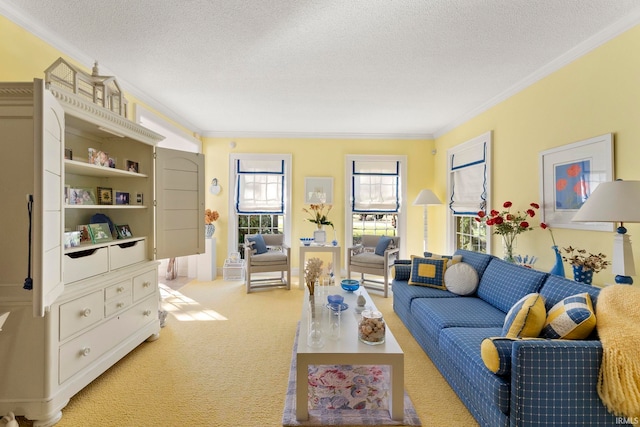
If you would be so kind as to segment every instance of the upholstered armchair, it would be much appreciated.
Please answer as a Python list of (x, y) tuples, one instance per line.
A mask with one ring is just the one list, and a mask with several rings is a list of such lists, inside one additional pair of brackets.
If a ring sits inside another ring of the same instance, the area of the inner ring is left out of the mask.
[[(284, 242), (284, 235), (280, 234), (256, 234), (245, 236), (245, 244), (244, 248), (245, 258), (245, 276), (247, 293), (259, 288), (286, 286), (286, 289), (290, 289), (291, 277), (291, 263), (290, 248)], [(265, 272), (280, 272), (279, 277), (262, 277), (258, 279), (252, 277), (252, 273), (263, 273)]]
[[(399, 258), (399, 253), (400, 237), (396, 237), (367, 235), (363, 235), (361, 244), (348, 249), (347, 254), (347, 277), (351, 279), (351, 271), (361, 273), (361, 283), (363, 286), (383, 290), (385, 299), (388, 295), (389, 281), (389, 270), (395, 260)], [(365, 274), (382, 276), (383, 281), (365, 278)]]

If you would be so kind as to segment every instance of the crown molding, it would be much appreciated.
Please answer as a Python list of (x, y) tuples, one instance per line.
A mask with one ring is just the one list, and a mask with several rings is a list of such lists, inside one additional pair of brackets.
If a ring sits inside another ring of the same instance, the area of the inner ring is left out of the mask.
[(343, 133), (333, 132), (261, 132), (257, 131), (253, 132), (239, 131), (204, 131), (201, 137), (222, 138), (246, 138), (265, 139), (269, 138), (276, 139), (348, 139), (371, 140), (430, 140), (434, 138), (431, 134), (375, 133), (367, 133), (345, 132)]
[(539, 69), (514, 85), (476, 108), (470, 111), (436, 132), (433, 137), (438, 138), (443, 135), (518, 93), (537, 82), (599, 47), (609, 41), (634, 27), (640, 23), (640, 11), (629, 15), (597, 33)]

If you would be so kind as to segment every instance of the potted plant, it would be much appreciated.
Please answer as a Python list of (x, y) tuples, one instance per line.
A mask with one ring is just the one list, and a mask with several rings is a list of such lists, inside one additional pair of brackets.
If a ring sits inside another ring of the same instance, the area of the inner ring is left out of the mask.
[(572, 265), (574, 273), (574, 280), (588, 284), (592, 284), (593, 274), (603, 270), (611, 263), (605, 259), (606, 255), (602, 253), (595, 254), (589, 253), (584, 249), (578, 249), (570, 246), (567, 248), (562, 248), (563, 252), (567, 254), (566, 256), (563, 255), (562, 259)]
[(332, 222), (328, 220), (328, 215), (332, 208), (332, 205), (318, 204), (311, 204), (309, 209), (303, 208), (304, 212), (311, 216), (305, 220), (313, 223), (317, 225), (317, 229), (314, 233), (314, 241), (317, 243), (325, 243), (326, 239), (326, 234), (323, 228), (326, 224), (333, 228), (334, 226)]

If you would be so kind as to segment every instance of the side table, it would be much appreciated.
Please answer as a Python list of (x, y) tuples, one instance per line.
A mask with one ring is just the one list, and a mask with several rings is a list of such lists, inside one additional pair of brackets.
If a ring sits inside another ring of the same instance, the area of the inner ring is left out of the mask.
[(341, 256), (340, 258), (341, 249), (339, 245), (334, 246), (330, 244), (326, 245), (320, 245), (312, 244), (308, 246), (301, 244), (299, 254), (299, 288), (304, 290), (305, 286), (304, 273), (305, 261), (305, 257), (308, 252), (332, 252), (332, 258), (334, 277), (335, 283), (339, 284), (341, 279), (340, 277), (341, 263), (340, 265)]

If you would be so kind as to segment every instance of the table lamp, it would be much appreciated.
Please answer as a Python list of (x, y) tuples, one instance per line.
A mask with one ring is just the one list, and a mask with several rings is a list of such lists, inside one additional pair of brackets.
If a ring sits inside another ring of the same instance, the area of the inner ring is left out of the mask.
[(442, 203), (436, 195), (429, 189), (423, 189), (419, 194), (413, 203), (413, 205), (420, 206), (420, 205), (424, 206), (423, 217), (423, 224), (424, 228), (423, 233), (423, 251), (426, 251), (427, 247), (427, 205), (438, 205)]
[(617, 284), (633, 284), (633, 279), (629, 276), (636, 275), (631, 243), (623, 222), (640, 222), (640, 181), (629, 181), (617, 180), (600, 183), (571, 220), (578, 222), (604, 222), (621, 223), (614, 238), (612, 265), (612, 272), (616, 275), (615, 280)]

